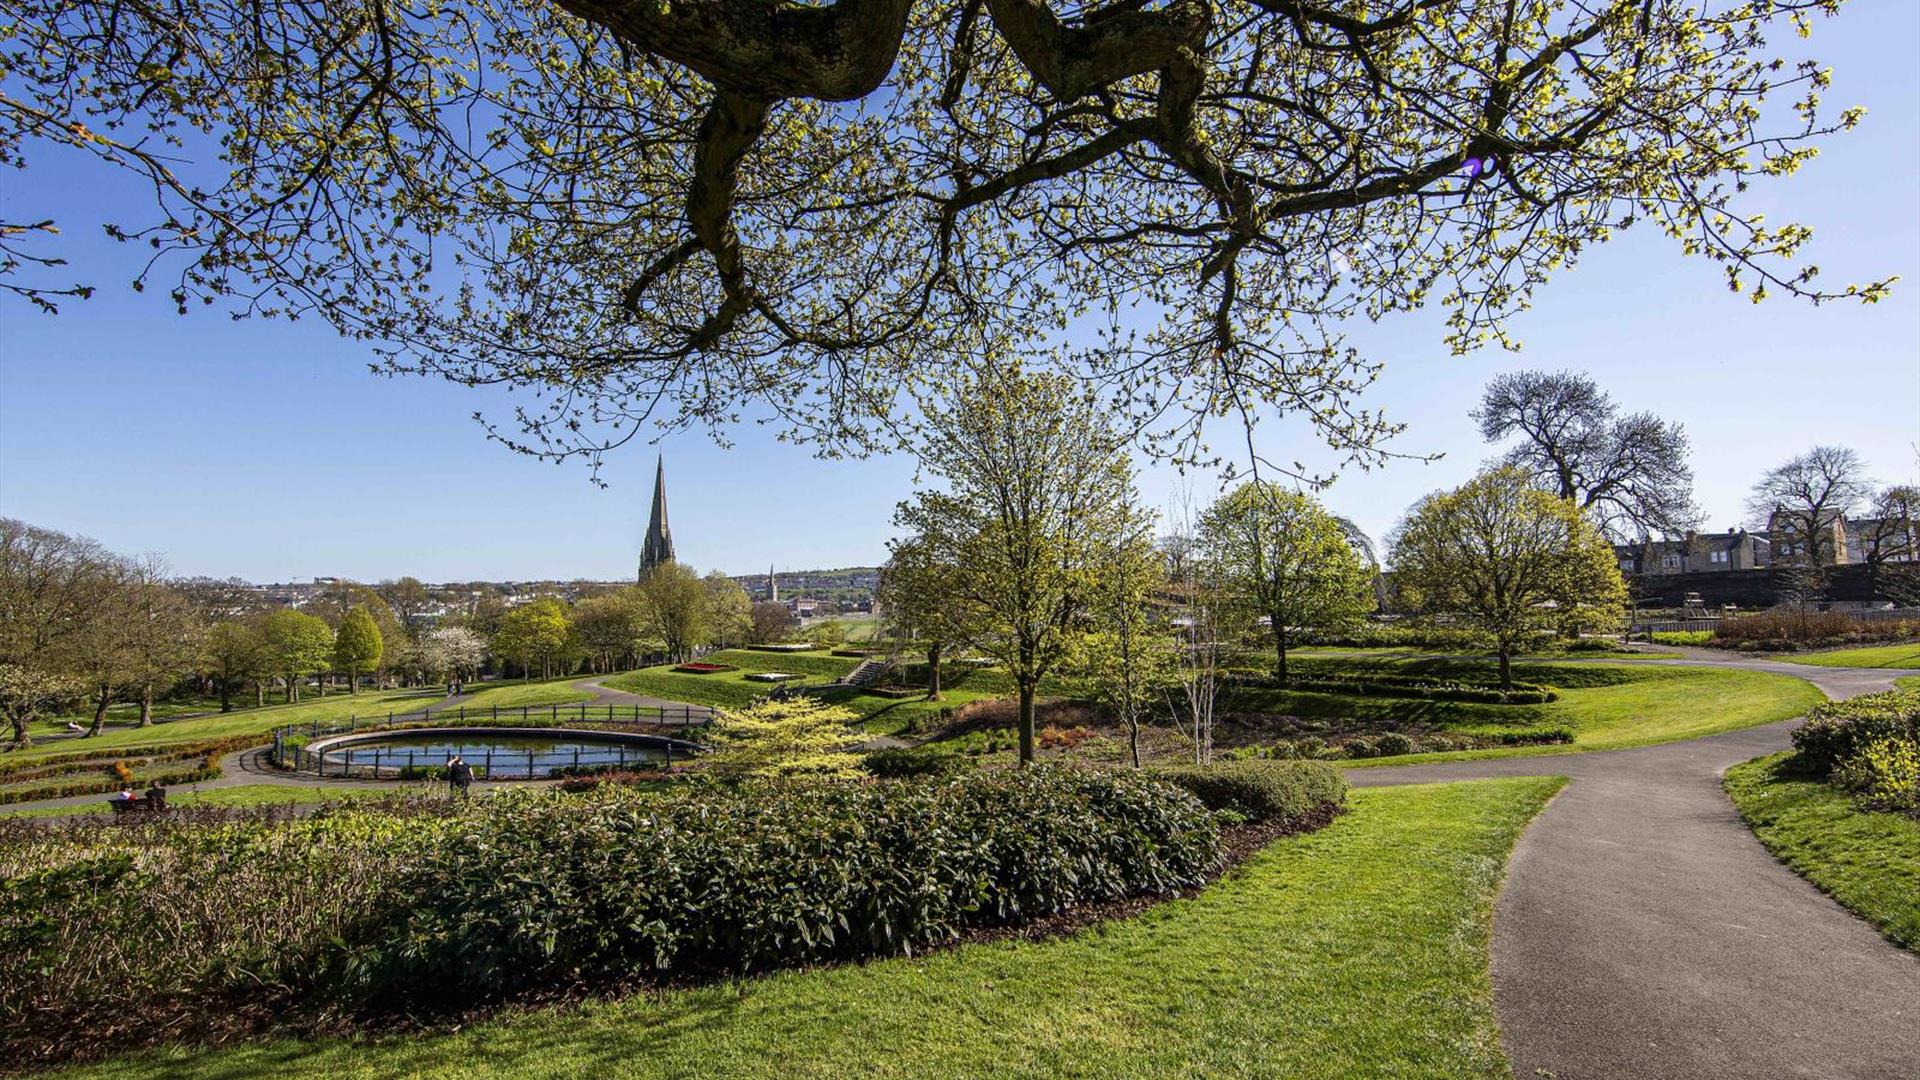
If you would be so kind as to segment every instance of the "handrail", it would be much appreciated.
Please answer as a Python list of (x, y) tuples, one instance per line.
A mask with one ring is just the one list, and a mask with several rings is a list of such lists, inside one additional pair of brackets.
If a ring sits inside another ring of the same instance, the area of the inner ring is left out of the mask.
[(597, 705), (585, 703), (517, 706), (519, 723), (512, 723), (517, 708), (449, 706), (439, 710), (389, 711), (384, 718), (350, 716), (344, 721), (287, 724), (273, 729), (268, 761), (277, 767), (305, 771), (309, 765), (304, 743), (292, 747), (290, 763), (287, 744), (291, 736), (304, 734), (310, 740), (329, 735), (396, 727), (479, 725), (509, 730), (538, 723), (550, 726), (566, 721), (581, 723), (647, 723), (664, 728), (676, 728), (682, 734), (712, 725), (716, 711), (704, 706)]

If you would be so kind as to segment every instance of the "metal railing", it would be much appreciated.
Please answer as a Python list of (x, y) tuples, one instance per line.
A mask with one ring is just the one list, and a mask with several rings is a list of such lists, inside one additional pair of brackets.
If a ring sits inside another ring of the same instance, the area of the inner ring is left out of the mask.
[[(383, 767), (395, 773), (445, 764), (428, 760), (418, 751), (391, 750), (391, 763), (377, 757), (374, 766), (339, 762), (330, 774), (326, 757), (306, 750), (307, 742), (328, 736), (397, 728), (460, 726), (499, 727), (504, 733), (536, 725), (551, 727), (563, 724), (642, 724), (675, 732), (683, 738), (713, 723), (714, 710), (702, 706), (578, 705), (499, 707), (450, 706), (440, 710), (390, 711), (385, 716), (351, 717), (344, 721), (285, 725), (273, 730), (268, 760), (277, 767), (334, 776), (363, 775), (384, 776)], [(582, 764), (575, 749), (569, 762), (566, 751), (543, 755), (560, 759), (547, 763), (538, 752), (519, 753), (497, 752), (502, 765), (524, 762), (525, 776), (533, 776), (538, 768), (552, 769)], [(658, 760), (641, 753), (638, 747), (616, 746), (616, 765)], [(484, 775), (491, 776), (495, 753), (489, 753)], [(667, 762), (671, 763), (672, 748), (667, 745)], [(358, 775), (346, 770), (360, 768)]]

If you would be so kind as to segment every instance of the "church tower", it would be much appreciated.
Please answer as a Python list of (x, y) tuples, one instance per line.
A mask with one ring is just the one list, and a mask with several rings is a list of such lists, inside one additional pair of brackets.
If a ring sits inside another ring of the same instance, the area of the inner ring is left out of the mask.
[(662, 458), (657, 461), (656, 481), (648, 527), (640, 559), (639, 576), (644, 577), (649, 570), (662, 563), (674, 561), (675, 555), (668, 522), (667, 507), (664, 486), (664, 463)]
[(770, 564), (769, 572), (767, 576), (768, 590), (770, 602), (779, 603), (779, 596), (777, 578), (773, 566)]

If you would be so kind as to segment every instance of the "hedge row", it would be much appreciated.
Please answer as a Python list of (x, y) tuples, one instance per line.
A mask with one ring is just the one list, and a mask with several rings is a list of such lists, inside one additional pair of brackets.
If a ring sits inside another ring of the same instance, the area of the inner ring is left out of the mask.
[(1189, 791), (1210, 810), (1236, 812), (1253, 821), (1297, 822), (1343, 804), (1349, 784), (1335, 767), (1318, 761), (1217, 761), (1207, 766), (1194, 765), (1156, 768), (1153, 775)]
[(1818, 705), (1809, 712), (1807, 722), (1792, 735), (1800, 765), (1809, 772), (1853, 793), (1866, 808), (1900, 811), (1920, 816), (1920, 691), (1896, 690)]
[(1476, 735), (1443, 733), (1414, 735), (1390, 732), (1374, 736), (1355, 736), (1333, 741), (1314, 736), (1237, 749), (1228, 753), (1234, 759), (1307, 760), (1361, 759), (1411, 754), (1536, 745), (1571, 744), (1575, 738), (1574, 731), (1562, 728), (1547, 728)]
[(1375, 673), (1357, 675), (1295, 674), (1283, 680), (1273, 675), (1250, 673), (1234, 673), (1232, 681), (1242, 687), (1366, 696), (1377, 696), (1490, 704), (1543, 704), (1557, 700), (1558, 695), (1552, 688), (1537, 684), (1515, 682), (1509, 691), (1496, 685), (1418, 676)]
[(1185, 792), (1141, 774), (1102, 774), (1042, 767), (937, 780), (742, 786), (699, 785), (657, 794), (608, 784), (580, 794), (522, 789), (466, 803), (434, 798), (413, 812), (350, 805), (291, 822), (121, 829), (96, 821), (0, 831), (0, 1044), (95, 1028), (152, 1039), (219, 1025), (239, 1000), (280, 1018), (307, 1012), (458, 1009), (515, 994), (662, 975), (730, 973), (865, 956), (916, 952), (974, 928), (1023, 922), (1085, 903), (1165, 893), (1207, 881), (1223, 861), (1215, 817)]
[[(118, 792), (129, 785), (118, 776), (102, 776), (56, 784), (47, 784), (24, 788), (0, 789), (0, 805)], [(163, 772), (135, 781), (136, 788), (158, 783), (164, 786), (194, 783), (218, 778), (222, 775), (216, 755), (205, 755), (198, 765), (173, 772)]]

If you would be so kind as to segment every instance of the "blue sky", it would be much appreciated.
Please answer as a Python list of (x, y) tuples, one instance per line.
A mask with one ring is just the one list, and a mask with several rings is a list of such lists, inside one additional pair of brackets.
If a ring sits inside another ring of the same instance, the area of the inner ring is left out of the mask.
[[(311, 321), (236, 323), (211, 310), (179, 318), (164, 297), (127, 289), (129, 251), (98, 239), (98, 224), (138, 193), (121, 179), (47, 156), (0, 188), (0, 217), (55, 214), (76, 272), (105, 287), (52, 319), (0, 300), (0, 514), (94, 536), (120, 551), (164, 553), (179, 572), (284, 581), (331, 574), (371, 580), (411, 573), (425, 579), (619, 578), (631, 573), (645, 524), (655, 447), (629, 447), (607, 463), (599, 489), (580, 464), (541, 464), (486, 441), (470, 415), (499, 401), (449, 384), (369, 375), (365, 350)], [(1522, 366), (1589, 371), (1628, 409), (1649, 409), (1685, 423), (1693, 439), (1698, 498), (1713, 528), (1739, 524), (1745, 492), (1763, 469), (1819, 442), (1854, 446), (1882, 481), (1920, 479), (1920, 64), (1920, 7), (1905, 0), (1854, 0), (1837, 20), (1817, 20), (1810, 51), (1836, 69), (1829, 105), (1865, 105), (1869, 116), (1859, 131), (1832, 140), (1797, 178), (1756, 190), (1750, 207), (1815, 228), (1810, 254), (1830, 284), (1901, 274), (1892, 299), (1872, 307), (1771, 301), (1757, 307), (1727, 292), (1713, 263), (1683, 259), (1667, 238), (1642, 228), (1588, 254), (1578, 270), (1560, 275), (1514, 324), (1525, 350), (1450, 357), (1434, 317), (1353, 328), (1353, 340), (1388, 365), (1367, 400), (1409, 426), (1395, 448), (1444, 458), (1343, 476), (1323, 498), (1380, 536), (1420, 494), (1465, 480), (1489, 455), (1467, 415), (1487, 378)], [(912, 491), (913, 465), (903, 458), (824, 463), (749, 427), (725, 451), (696, 433), (665, 440), (672, 522), (682, 561), (736, 573), (870, 563), (882, 558), (892, 506)], [(1304, 426), (1282, 423), (1262, 430), (1263, 453), (1328, 465)], [(1149, 502), (1166, 507), (1189, 485), (1197, 502), (1212, 496), (1215, 480), (1148, 469), (1141, 482)]]

